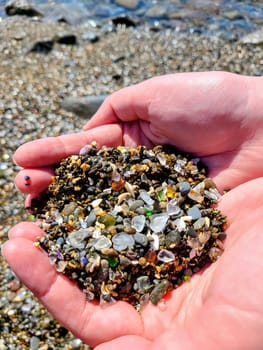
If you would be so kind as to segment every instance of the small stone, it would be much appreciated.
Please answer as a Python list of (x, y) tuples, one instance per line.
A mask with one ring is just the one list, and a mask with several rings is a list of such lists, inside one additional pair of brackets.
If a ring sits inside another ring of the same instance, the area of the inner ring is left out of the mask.
[(32, 336), (30, 340), (30, 350), (38, 350), (39, 348), (40, 339), (38, 337), (34, 336)]
[(67, 239), (70, 245), (75, 248), (80, 249), (80, 250), (84, 248), (86, 244), (84, 242), (87, 238), (91, 236), (91, 232), (87, 229), (80, 229), (82, 230), (71, 232), (69, 235)]
[(175, 198), (173, 199), (168, 202), (166, 210), (168, 215), (171, 216), (175, 215), (179, 215), (181, 211), (181, 209), (178, 204), (178, 200)]
[(112, 240), (113, 244), (113, 248), (117, 250), (117, 251), (121, 251), (127, 249), (127, 248), (131, 248), (133, 247), (135, 242), (133, 237), (126, 233), (122, 232), (113, 236)]
[(93, 247), (97, 250), (101, 251), (101, 250), (109, 248), (112, 246), (112, 243), (110, 239), (105, 236), (102, 236), (98, 238), (93, 242)]
[(169, 217), (166, 213), (162, 213), (160, 214), (154, 214), (151, 218), (150, 227), (152, 231), (156, 233), (161, 232), (163, 231), (166, 226), (167, 220), (168, 222)]
[(205, 185), (204, 182), (201, 182), (189, 191), (188, 196), (191, 199), (196, 202), (201, 203), (202, 203), (204, 199), (204, 195), (203, 194)]
[(175, 260), (175, 256), (174, 255), (171, 251), (165, 249), (161, 249), (163, 250), (160, 250), (157, 256), (158, 260), (163, 262), (166, 263), (170, 262)]
[(202, 214), (197, 205), (194, 206), (188, 209), (187, 214), (187, 215), (191, 216), (193, 220), (197, 220), (197, 219), (201, 218)]
[(131, 226), (138, 232), (144, 231), (143, 230), (145, 226), (146, 220), (146, 219), (144, 215), (137, 215), (133, 217), (131, 221)]
[(115, 216), (114, 218), (113, 216), (109, 214), (105, 214), (105, 215), (100, 216), (98, 222), (99, 220), (99, 222), (104, 224), (106, 228), (111, 227), (109, 226), (114, 226), (116, 222)]
[(161, 280), (154, 288), (150, 294), (150, 299), (153, 304), (156, 305), (160, 300), (167, 292), (170, 284), (169, 281), (165, 280)]
[(135, 10), (138, 6), (140, 0), (115, 0), (115, 3), (118, 5), (120, 5), (128, 9), (130, 9)]
[(144, 192), (140, 192), (140, 197), (147, 205), (152, 206), (155, 202), (147, 192), (143, 191)]
[(148, 288), (151, 288), (151, 283), (149, 277), (150, 276), (142, 276), (138, 277), (136, 281), (137, 285), (137, 288), (139, 292), (144, 292), (150, 289)]
[(183, 181), (184, 182), (180, 182), (179, 185), (179, 190), (182, 196), (184, 196), (188, 194), (191, 188), (191, 186), (189, 182)]
[(92, 210), (89, 214), (85, 220), (87, 228), (88, 227), (93, 226), (96, 221), (97, 217), (96, 218), (96, 214), (94, 210)]
[(144, 202), (141, 200), (133, 200), (129, 206), (131, 211), (135, 211), (139, 208), (142, 208), (144, 206)]
[(183, 218), (181, 217), (173, 221), (173, 223), (176, 227), (179, 232), (182, 232), (186, 230), (186, 224)]
[(165, 245), (169, 248), (173, 248), (177, 246), (181, 241), (181, 236), (179, 232), (175, 230), (171, 231), (166, 235), (165, 241)]
[(138, 232), (134, 234), (134, 238), (135, 242), (145, 247), (146, 245), (147, 247), (148, 241), (148, 240), (145, 234), (143, 234)]

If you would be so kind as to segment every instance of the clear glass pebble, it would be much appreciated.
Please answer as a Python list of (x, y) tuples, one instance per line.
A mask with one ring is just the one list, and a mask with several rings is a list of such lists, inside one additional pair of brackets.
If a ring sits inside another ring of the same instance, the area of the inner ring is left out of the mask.
[(137, 232), (137, 233), (134, 234), (134, 236), (135, 242), (143, 246), (147, 246), (148, 242), (147, 236), (145, 234)]
[(95, 240), (94, 244), (93, 242), (93, 247), (97, 250), (101, 251), (102, 249), (109, 248), (112, 246), (112, 243), (110, 239), (105, 236), (101, 235), (103, 236), (101, 236)]
[(191, 199), (196, 202), (201, 203), (202, 203), (204, 199), (204, 195), (203, 194), (205, 185), (204, 182), (201, 182), (189, 191), (188, 196)]
[(166, 249), (161, 249), (163, 250), (160, 250), (157, 256), (158, 260), (166, 263), (170, 262), (175, 260), (175, 256), (174, 256), (173, 252), (170, 251)]
[(181, 218), (183, 217), (179, 218), (173, 221), (174, 225), (176, 225), (177, 230), (180, 232), (184, 231), (186, 228), (186, 224), (183, 218)]
[(181, 209), (178, 205), (178, 202), (176, 198), (175, 198), (171, 200), (170, 200), (167, 205), (166, 210), (168, 215), (171, 216), (175, 215), (179, 215), (181, 211)]
[(148, 290), (151, 286), (151, 284), (150, 280), (148, 276), (142, 276), (138, 277), (136, 281), (137, 285), (137, 289), (140, 291), (144, 291)]
[(145, 191), (144, 191), (140, 193), (140, 197), (147, 205), (152, 206), (154, 203), (154, 201), (149, 194)]
[(202, 214), (198, 207), (196, 205), (188, 209), (187, 214), (187, 215), (192, 217), (193, 220), (197, 220), (197, 219), (201, 218)]
[(80, 229), (82, 230), (75, 231), (70, 233), (67, 239), (70, 245), (75, 248), (80, 249), (80, 250), (85, 248), (86, 243), (83, 241), (87, 238), (91, 236), (91, 232), (89, 230), (85, 229)]
[(137, 232), (139, 232), (143, 231), (144, 227), (145, 227), (146, 219), (144, 215), (137, 215), (133, 217), (131, 221), (131, 226), (136, 229)]
[(128, 248), (132, 248), (133, 247), (135, 243), (134, 238), (130, 235), (126, 233), (122, 232), (119, 233), (113, 236), (112, 240), (113, 244), (113, 248), (117, 250), (117, 251), (121, 251), (124, 250)]
[(191, 188), (191, 187), (190, 183), (186, 181), (183, 181), (179, 183), (179, 190), (182, 196), (183, 196), (187, 195)]
[(169, 218), (169, 215), (165, 213), (159, 213), (161, 214), (156, 214), (152, 215), (150, 223), (150, 227), (152, 231), (156, 233), (161, 232), (165, 229), (167, 222)]

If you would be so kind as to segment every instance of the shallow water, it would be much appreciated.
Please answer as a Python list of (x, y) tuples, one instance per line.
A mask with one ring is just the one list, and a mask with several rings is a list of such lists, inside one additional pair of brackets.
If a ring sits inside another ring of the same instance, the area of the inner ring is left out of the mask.
[[(263, 25), (263, 5), (262, 1), (245, 0), (244, 1), (234, 0), (149, 0), (138, 0), (128, 1), (134, 5), (132, 9), (119, 5), (119, 0), (102, 0), (98, 1), (90, 0), (66, 0), (68, 1), (57, 0), (51, 1), (37, 0), (33, 3), (44, 14), (46, 19), (51, 19), (56, 20), (65, 19), (72, 24), (77, 24), (85, 21), (89, 21), (96, 25), (105, 25), (111, 18), (121, 16), (129, 16), (137, 25), (145, 23), (149, 23), (153, 28), (160, 29), (170, 27), (180, 31), (192, 33), (196, 32), (204, 34), (212, 35), (216, 34), (231, 37), (239, 36), (257, 29)], [(0, 0), (0, 16), (5, 17), (4, 5), (7, 1)]]

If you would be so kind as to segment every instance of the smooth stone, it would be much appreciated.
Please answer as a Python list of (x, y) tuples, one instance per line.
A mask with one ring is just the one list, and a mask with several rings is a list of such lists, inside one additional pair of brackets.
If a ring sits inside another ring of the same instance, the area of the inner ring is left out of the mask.
[(91, 232), (87, 229), (83, 229), (69, 233), (68, 237), (67, 238), (68, 241), (71, 246), (78, 249), (84, 249), (85, 245), (86, 245), (83, 241), (87, 238), (91, 236)]
[(85, 220), (87, 227), (93, 226), (97, 219), (96, 215), (95, 210), (92, 210), (89, 214), (85, 219)]
[(135, 242), (133, 236), (123, 232), (121, 232), (113, 236), (112, 240), (113, 244), (113, 248), (119, 251), (125, 250), (125, 249), (134, 247)]
[(177, 199), (173, 198), (175, 199), (170, 200), (168, 203), (166, 208), (167, 214), (171, 216), (180, 214), (181, 210), (181, 209), (178, 205)]
[(170, 262), (175, 260), (175, 256), (174, 255), (171, 251), (165, 249), (161, 249), (163, 250), (160, 250), (157, 256), (158, 260), (166, 263)]
[(206, 222), (205, 218), (203, 217), (200, 218), (196, 221), (194, 222), (193, 227), (195, 230), (199, 230), (203, 227), (205, 226)]
[(114, 226), (116, 222), (116, 218), (113, 216), (109, 214), (105, 214), (105, 215), (100, 216), (98, 220), (100, 223), (104, 224), (106, 228), (112, 226)]
[(209, 200), (217, 201), (221, 198), (221, 194), (219, 192), (216, 188), (210, 188), (209, 190), (205, 190), (204, 193), (205, 197), (211, 199)]
[(147, 236), (141, 233), (138, 232), (134, 234), (134, 238), (135, 242), (143, 246), (147, 246), (148, 242)]
[(95, 249), (100, 251), (104, 249), (109, 248), (112, 246), (112, 243), (110, 239), (105, 236), (102, 236), (98, 238), (93, 242), (93, 246)]
[(168, 280), (161, 280), (153, 289), (150, 295), (150, 299), (153, 304), (156, 305), (160, 300), (166, 293), (168, 289), (170, 284)]
[(40, 339), (38, 337), (34, 336), (32, 336), (30, 340), (30, 345), (29, 350), (35, 350), (39, 349), (39, 347)]
[(165, 245), (169, 248), (171, 246), (177, 246), (181, 241), (181, 236), (179, 232), (175, 230), (171, 231), (166, 235), (165, 241)]
[(197, 220), (197, 219), (201, 218), (202, 214), (198, 207), (196, 206), (192, 206), (194, 207), (189, 208), (187, 212), (187, 215), (192, 217), (193, 220)]
[(141, 200), (135, 200), (133, 201), (129, 204), (129, 206), (131, 211), (135, 211), (139, 208), (144, 206), (144, 202)]
[(137, 232), (139, 232), (143, 231), (144, 227), (145, 227), (146, 219), (144, 215), (137, 215), (133, 217), (131, 221), (131, 226), (136, 229)]
[(173, 221), (173, 222), (176, 226), (179, 232), (181, 232), (185, 230), (186, 228), (186, 224), (182, 217), (180, 218), (179, 218)]
[(165, 229), (167, 222), (169, 218), (169, 215), (165, 213), (160, 213), (162, 214), (155, 214), (151, 217), (150, 226), (151, 230), (155, 233), (161, 232)]
[(138, 277), (136, 281), (138, 290), (140, 291), (144, 291), (148, 290), (151, 286), (150, 280), (148, 276), (142, 276)]
[(69, 112), (75, 113), (75, 114), (81, 116), (79, 117), (89, 118), (95, 113), (107, 96), (108, 95), (99, 95), (95, 96), (91, 95), (92, 96), (78, 97), (66, 97), (62, 100), (61, 104), (61, 108)]
[(204, 182), (201, 182), (193, 188), (191, 189), (187, 195), (189, 198), (196, 202), (201, 203), (203, 202), (204, 198), (204, 197), (202, 193), (204, 190), (205, 186)]
[(152, 206), (155, 202), (147, 192), (143, 191), (141, 192), (140, 193), (140, 197), (147, 205)]
[(61, 34), (57, 35), (53, 38), (54, 42), (59, 43), (57, 44), (72, 45), (76, 45), (77, 43), (77, 39), (76, 35), (72, 34)]
[(179, 190), (182, 196), (184, 196), (188, 194), (191, 188), (191, 184), (190, 186), (189, 182), (183, 181), (184, 182), (180, 182), (179, 185)]

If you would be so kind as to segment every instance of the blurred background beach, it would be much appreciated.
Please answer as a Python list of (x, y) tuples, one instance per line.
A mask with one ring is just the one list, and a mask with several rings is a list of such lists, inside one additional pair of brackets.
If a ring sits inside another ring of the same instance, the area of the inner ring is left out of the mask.
[[(79, 131), (106, 95), (121, 88), (160, 74), (191, 71), (222, 70), (254, 76), (263, 75), (263, 5), (261, 1), (213, 0), (162, 0), (115, 0), (93, 1), (89, 0), (53, 1), (0, 1), (0, 215), (0, 245), (6, 241), (9, 229), (15, 224), (23, 220), (35, 220), (24, 209), (24, 195), (17, 192), (13, 182), (19, 167), (13, 163), (12, 156), (16, 148), (23, 143), (37, 138)], [(0, 350), (15, 349), (89, 349), (83, 344), (55, 321), (28, 290), (20, 283), (0, 255)]]

